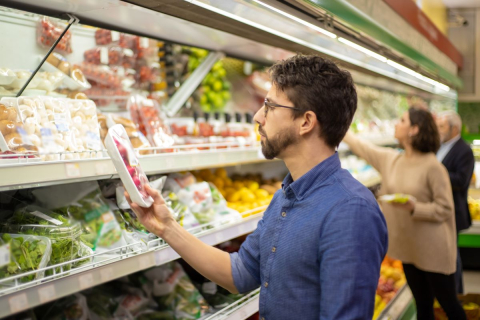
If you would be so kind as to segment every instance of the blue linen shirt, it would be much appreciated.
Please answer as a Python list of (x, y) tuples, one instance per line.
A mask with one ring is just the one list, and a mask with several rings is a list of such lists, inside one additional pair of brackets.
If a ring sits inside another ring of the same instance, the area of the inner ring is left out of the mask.
[(286, 176), (281, 189), (276, 193), (257, 228), (246, 240), (238, 252), (231, 255), (232, 274), (237, 291), (244, 293), (261, 286), (260, 297), (260, 317), (265, 320), (320, 319), (372, 319), (375, 295), (381, 263), (387, 251), (388, 242), (386, 222), (372, 193), (341, 167), (339, 156), (335, 154), (319, 164), (294, 182), (290, 174)]

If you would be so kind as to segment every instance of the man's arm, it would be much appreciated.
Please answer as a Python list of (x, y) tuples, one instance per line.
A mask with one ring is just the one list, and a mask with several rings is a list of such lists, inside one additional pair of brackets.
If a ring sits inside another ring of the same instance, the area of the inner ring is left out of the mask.
[(360, 198), (355, 198), (336, 207), (326, 218), (321, 233), (319, 252), (321, 297), (320, 298), (320, 319), (350, 319), (371, 319), (373, 314), (375, 295), (378, 282), (381, 263), (387, 251), (388, 238), (385, 221), (378, 207)]
[(204, 243), (180, 226), (174, 219), (159, 192), (147, 186), (146, 190), (150, 196), (154, 199), (154, 204), (149, 208), (144, 208), (132, 203), (127, 193), (126, 197), (132, 209), (137, 215), (139, 221), (151, 232), (163, 239), (188, 263), (202, 275), (233, 293), (238, 292), (233, 280), (230, 255), (227, 253)]
[(463, 190), (468, 187), (470, 183), (474, 168), (475, 162), (474, 158), (473, 153), (469, 147), (468, 150), (466, 150), (456, 157), (452, 170), (448, 170), (452, 188), (453, 191)]
[(259, 286), (260, 280), (260, 274), (259, 257), (260, 253), (259, 240), (263, 223), (263, 218), (259, 223), (257, 229), (249, 236), (242, 246), (239, 252), (231, 255), (225, 252), (206, 244), (188, 232), (175, 221), (159, 192), (147, 186), (146, 191), (154, 199), (154, 204), (149, 208), (143, 208), (132, 202), (127, 193), (125, 195), (132, 209), (137, 215), (139, 221), (151, 232), (163, 239), (191, 266), (205, 277), (223, 287), (233, 293), (244, 292), (250, 291)]

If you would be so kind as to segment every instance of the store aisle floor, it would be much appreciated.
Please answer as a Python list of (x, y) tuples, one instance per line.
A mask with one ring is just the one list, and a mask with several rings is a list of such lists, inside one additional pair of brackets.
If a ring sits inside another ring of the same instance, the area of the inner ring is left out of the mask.
[(480, 271), (478, 271), (464, 270), (463, 274), (464, 282), (464, 288), (465, 293), (480, 293)]

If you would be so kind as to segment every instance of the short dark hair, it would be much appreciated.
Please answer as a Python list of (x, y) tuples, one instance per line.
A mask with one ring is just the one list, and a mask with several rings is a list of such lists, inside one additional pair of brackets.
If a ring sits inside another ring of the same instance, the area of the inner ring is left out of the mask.
[(418, 134), (412, 137), (412, 146), (414, 149), (423, 153), (427, 153), (431, 152), (436, 153), (440, 147), (440, 138), (437, 126), (431, 112), (423, 108), (411, 107), (408, 109), (411, 126), (418, 126), (419, 129)]
[(293, 110), (295, 118), (301, 116), (307, 111), (314, 111), (320, 126), (320, 135), (330, 147), (337, 147), (344, 137), (350, 126), (357, 107), (357, 95), (353, 80), (349, 72), (341, 69), (333, 62), (316, 55), (306, 55), (298, 54), (272, 66), (269, 71), (273, 82), (279, 90), (283, 91), (298, 110)]

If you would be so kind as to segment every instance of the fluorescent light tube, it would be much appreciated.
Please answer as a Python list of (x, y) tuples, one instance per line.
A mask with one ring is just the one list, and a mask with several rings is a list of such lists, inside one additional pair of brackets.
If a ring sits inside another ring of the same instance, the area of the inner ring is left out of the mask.
[(375, 58), (383, 62), (387, 62), (388, 59), (379, 54), (376, 53), (359, 45), (348, 40), (340, 37), (339, 36), (338, 41), (347, 45), (370, 56)]

